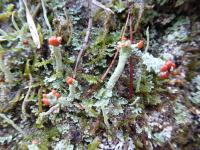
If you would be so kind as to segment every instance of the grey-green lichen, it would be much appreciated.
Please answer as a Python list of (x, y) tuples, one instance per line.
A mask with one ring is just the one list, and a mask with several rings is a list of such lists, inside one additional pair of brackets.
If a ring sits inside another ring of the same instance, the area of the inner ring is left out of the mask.
[(3, 57), (3, 52), (0, 52), (0, 71), (2, 71), (4, 73), (5, 79), (6, 82), (11, 83), (13, 82), (14, 78), (8, 67), (4, 64)]
[(62, 59), (61, 49), (58, 47), (56, 47), (50, 46), (50, 48), (54, 62), (54, 68), (56, 72), (56, 73), (60, 75), (61, 74), (62, 75), (64, 69), (63, 66), (64, 68), (63, 64)]
[(60, 111), (60, 109), (63, 109), (67, 107), (67, 106), (71, 106), (74, 99), (78, 97), (78, 95), (76, 91), (76, 87), (78, 86), (78, 82), (75, 80), (73, 80), (73, 83), (69, 85), (69, 93), (67, 97), (63, 96), (61, 96), (61, 97), (57, 99), (56, 96), (53, 95), (52, 92), (48, 94), (47, 95), (48, 101), (49, 99), (50, 106), (53, 106), (46, 112), (44, 112), (40, 113), (37, 119), (36, 123), (38, 128), (42, 128), (43, 126), (43, 122), (45, 122), (45, 120), (49, 115), (54, 114), (58, 114)]

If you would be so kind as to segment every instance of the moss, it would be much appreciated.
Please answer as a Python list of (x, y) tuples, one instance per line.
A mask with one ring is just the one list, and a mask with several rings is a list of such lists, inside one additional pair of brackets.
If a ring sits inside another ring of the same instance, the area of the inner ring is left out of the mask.
[(10, 12), (3, 12), (5, 13), (0, 13), (0, 22), (7, 22), (10, 17), (12, 13)]
[(189, 71), (188, 72), (186, 78), (189, 82), (190, 81), (198, 74), (196, 71), (199, 67), (200, 66), (200, 62), (198, 60), (192, 61), (190, 61), (192, 62), (187, 65)]
[(7, 107), (2, 107), (2, 111), (0, 108), (0, 112), (4, 112), (5, 113), (9, 111), (12, 111), (14, 108), (15, 110), (15, 108), (20, 100), (21, 96), (21, 90), (18, 90), (16, 93), (15, 97), (10, 101), (9, 101), (8, 105), (5, 106)]
[(60, 136), (60, 134), (57, 128), (55, 127), (51, 127), (53, 128), (46, 128), (43, 130), (38, 130), (31, 132), (33, 133), (29, 135), (24, 138), (23, 143), (31, 142), (32, 140), (36, 140), (40, 143), (39, 146), (40, 150), (48, 150), (49, 148), (49, 143)]

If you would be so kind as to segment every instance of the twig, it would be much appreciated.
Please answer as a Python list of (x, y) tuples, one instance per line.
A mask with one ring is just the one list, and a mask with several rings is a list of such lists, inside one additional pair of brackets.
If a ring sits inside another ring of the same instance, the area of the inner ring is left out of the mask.
[(114, 56), (109, 66), (103, 75), (100, 80), (103, 81), (104, 81), (105, 78), (109, 72), (115, 62), (116, 59), (119, 53), (119, 48), (117, 48)]
[(92, 18), (91, 9), (91, 5), (90, 0), (88, 1), (89, 9), (89, 13), (90, 11), (89, 18), (88, 26), (85, 38), (82, 46), (78, 55), (75, 66), (73, 73), (73, 78), (77, 77), (76, 76), (77, 68), (82, 55), (84, 51), (87, 47), (89, 39), (91, 33), (92, 25)]
[[(129, 69), (129, 74), (130, 74), (129, 78), (130, 82), (129, 87), (129, 98), (130, 100), (133, 96), (133, 87), (134, 89), (133, 85), (134, 87), (133, 82), (133, 75), (134, 71), (133, 66), (133, 61), (131, 56), (129, 59), (129, 66), (130, 64)], [(133, 45), (134, 40), (133, 42), (134, 39), (133, 38), (133, 29), (132, 25), (133, 21), (133, 17), (131, 14), (130, 19), (130, 40)], [(130, 8), (132, 8), (131, 6)]]
[(139, 63), (139, 67), (138, 72), (139, 73), (138, 80), (136, 84), (136, 92), (137, 94), (140, 90), (140, 87), (142, 78), (142, 74), (143, 70), (142, 65), (143, 64)]
[(145, 48), (145, 52), (146, 54), (149, 48), (149, 27), (147, 27), (146, 34), (147, 40), (147, 44)]
[(30, 81), (29, 82), (29, 88), (27, 93), (22, 104), (22, 114), (27, 117), (29, 117), (29, 114), (26, 113), (26, 107), (28, 103), (29, 99), (28, 99), (31, 91), (31, 87), (33, 86), (31, 86), (33, 81), (32, 76), (33, 75), (29, 74)]
[(114, 13), (111, 9), (106, 7), (106, 6), (99, 2), (95, 0), (92, 0), (92, 3), (97, 6), (105, 10), (110, 13), (114, 14)]
[(45, 7), (45, 3), (44, 0), (41, 0), (42, 7), (43, 9), (43, 13), (45, 21), (49, 29), (50, 33), (51, 36), (52, 34), (52, 30), (51, 26), (47, 17), (47, 12)]
[(124, 28), (121, 30), (123, 30), (121, 34), (121, 38), (125, 36), (124, 35), (126, 31), (127, 27), (130, 17), (130, 12), (129, 10), (128, 14)]
[(50, 108), (47, 112), (43, 112), (38, 115), (43, 118), (45, 116), (47, 116), (51, 114), (55, 111), (60, 107), (60, 104), (59, 103), (55, 105)]
[(8, 124), (13, 125), (11, 126), (17, 130), (17, 131), (23, 135), (25, 135), (25, 132), (18, 126), (10, 119), (4, 114), (0, 113), (0, 117), (4, 119)]
[(136, 2), (135, 5), (135, 7), (139, 8), (138, 16), (136, 24), (134, 29), (134, 33), (136, 33), (137, 32), (141, 22), (142, 17), (144, 10), (144, 1), (142, 0), (140, 2)]

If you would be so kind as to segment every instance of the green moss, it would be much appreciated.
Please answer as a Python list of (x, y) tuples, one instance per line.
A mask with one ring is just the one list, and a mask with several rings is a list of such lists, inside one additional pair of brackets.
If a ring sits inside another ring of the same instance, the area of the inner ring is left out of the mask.
[(37, 130), (33, 132), (32, 133), (32, 134), (25, 137), (23, 141), (24, 143), (29, 142), (35, 139), (35, 140), (39, 141), (40, 144), (39, 145), (40, 150), (48, 150), (49, 148), (49, 143), (60, 136), (60, 134), (57, 128), (55, 127), (51, 127), (53, 128), (46, 128), (43, 130)]
[(14, 8), (15, 5), (13, 4), (9, 4), (6, 9), (7, 12), (12, 12)]
[(0, 13), (0, 22), (4, 22), (8, 21), (8, 20), (10, 17), (12, 13), (10, 12), (3, 12), (5, 13)]

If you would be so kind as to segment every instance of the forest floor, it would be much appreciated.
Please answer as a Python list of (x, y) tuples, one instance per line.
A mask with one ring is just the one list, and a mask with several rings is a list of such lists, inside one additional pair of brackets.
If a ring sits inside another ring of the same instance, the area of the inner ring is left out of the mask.
[[(63, 150), (83, 149), (94, 150), (131, 150), (135, 149), (160, 150), (200, 150), (200, 144), (200, 17), (199, 13), (200, 5), (199, 1), (180, 0), (176, 1), (166, 0), (159, 0), (146, 2), (134, 0), (128, 4), (124, 1), (116, 0), (110, 1), (80, 0), (59, 0), (24, 1), (6, 0), (0, 3), (0, 138), (0, 149), (44, 150), (48, 149)], [(120, 61), (122, 53), (132, 49), (133, 53), (126, 62)], [(169, 60), (173, 65), (164, 71), (161, 69)], [(119, 47), (120, 51), (112, 66), (109, 67)], [(108, 67), (110, 69), (108, 74), (102, 77)], [(138, 46), (142, 39), (145, 45)], [(119, 75), (117, 81), (112, 79)], [(62, 37), (61, 43), (57, 37)], [(121, 67), (124, 62), (126, 67)], [(120, 66), (123, 72), (119, 72)], [(110, 82), (113, 87), (109, 88)], [(138, 47), (133, 49), (134, 45)], [(55, 36), (51, 44), (53, 36)]]

